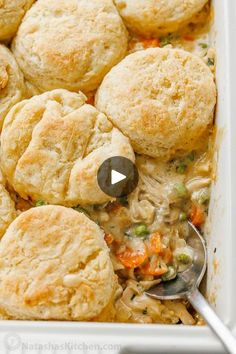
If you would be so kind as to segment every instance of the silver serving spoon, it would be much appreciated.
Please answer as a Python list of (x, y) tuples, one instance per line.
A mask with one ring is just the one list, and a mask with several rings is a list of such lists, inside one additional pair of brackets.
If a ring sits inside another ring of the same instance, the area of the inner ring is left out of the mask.
[(168, 282), (164, 282), (146, 291), (147, 295), (153, 298), (161, 300), (171, 300), (187, 298), (192, 305), (205, 320), (219, 338), (229, 353), (236, 354), (236, 341), (230, 331), (218, 317), (198, 289), (206, 270), (207, 264), (207, 254), (205, 241), (197, 229), (189, 222), (189, 235), (186, 241), (188, 245), (194, 249), (194, 257), (192, 265), (187, 269), (181, 273), (179, 273), (175, 279)]

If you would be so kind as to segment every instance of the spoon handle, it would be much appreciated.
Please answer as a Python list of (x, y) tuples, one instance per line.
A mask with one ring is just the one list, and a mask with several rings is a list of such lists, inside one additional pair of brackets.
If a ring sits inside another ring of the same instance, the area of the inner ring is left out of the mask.
[(196, 289), (192, 292), (187, 295), (189, 301), (196, 310), (201, 314), (204, 319), (212, 329), (219, 338), (229, 353), (234, 354), (236, 354), (236, 341), (234, 337), (230, 331), (223, 323), (216, 314), (202, 295), (198, 289)]

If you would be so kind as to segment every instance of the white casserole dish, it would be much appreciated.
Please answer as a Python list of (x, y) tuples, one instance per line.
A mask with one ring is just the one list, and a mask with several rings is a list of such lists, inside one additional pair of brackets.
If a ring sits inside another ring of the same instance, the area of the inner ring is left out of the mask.
[[(236, 160), (234, 156), (236, 149), (236, 125), (234, 120), (236, 113), (236, 99), (234, 95), (236, 72), (235, 64), (236, 60), (236, 51), (233, 45), (236, 34), (236, 2), (232, 0), (214, 0), (215, 22), (212, 32), (212, 41), (217, 50), (217, 81), (219, 94), (216, 121), (218, 127), (217, 152), (217, 179), (213, 188), (207, 232), (209, 259), (207, 282), (207, 294), (222, 320), (236, 333), (236, 305), (234, 298), (236, 291), (236, 274), (234, 270), (236, 266), (236, 261), (234, 253), (236, 249), (236, 188), (235, 184), (236, 172)], [(115, 353), (186, 353), (190, 354), (199, 353), (224, 353), (222, 346), (207, 327), (199, 327), (151, 325), (107, 324), (97, 323), (0, 321), (0, 353), (87, 353)]]

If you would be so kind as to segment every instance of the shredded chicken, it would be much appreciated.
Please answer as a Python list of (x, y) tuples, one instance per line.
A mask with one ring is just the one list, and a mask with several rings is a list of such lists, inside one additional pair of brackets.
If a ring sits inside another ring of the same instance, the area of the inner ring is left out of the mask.
[[(118, 301), (116, 305), (116, 310), (117, 316), (116, 320), (120, 322), (151, 323), (174, 324), (178, 323), (180, 321), (185, 324), (194, 324), (195, 322), (193, 318), (187, 310), (185, 305), (182, 302), (178, 301), (173, 302), (169, 301), (162, 302), (158, 300), (155, 300), (147, 296), (144, 292), (145, 288), (141, 284), (136, 282), (132, 280), (129, 280), (121, 298)], [(152, 286), (157, 284), (157, 281), (152, 282)]]

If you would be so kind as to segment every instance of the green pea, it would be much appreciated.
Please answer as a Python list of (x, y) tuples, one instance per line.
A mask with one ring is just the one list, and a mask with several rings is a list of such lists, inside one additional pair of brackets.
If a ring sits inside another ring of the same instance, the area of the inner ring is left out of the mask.
[(145, 236), (149, 233), (146, 225), (145, 224), (141, 224), (137, 226), (136, 225), (134, 232), (136, 236)]
[(179, 255), (178, 256), (177, 258), (178, 262), (179, 262), (185, 265), (190, 264), (192, 261), (192, 259), (188, 254), (184, 253)]
[(208, 48), (208, 44), (206, 43), (199, 43), (199, 46), (203, 48), (204, 49)]
[(179, 215), (179, 221), (183, 222), (187, 220), (187, 214), (185, 212), (181, 212)]
[(188, 192), (186, 186), (182, 183), (177, 183), (176, 185), (175, 183), (174, 189), (177, 194), (177, 195), (179, 198), (183, 198), (187, 197)]

